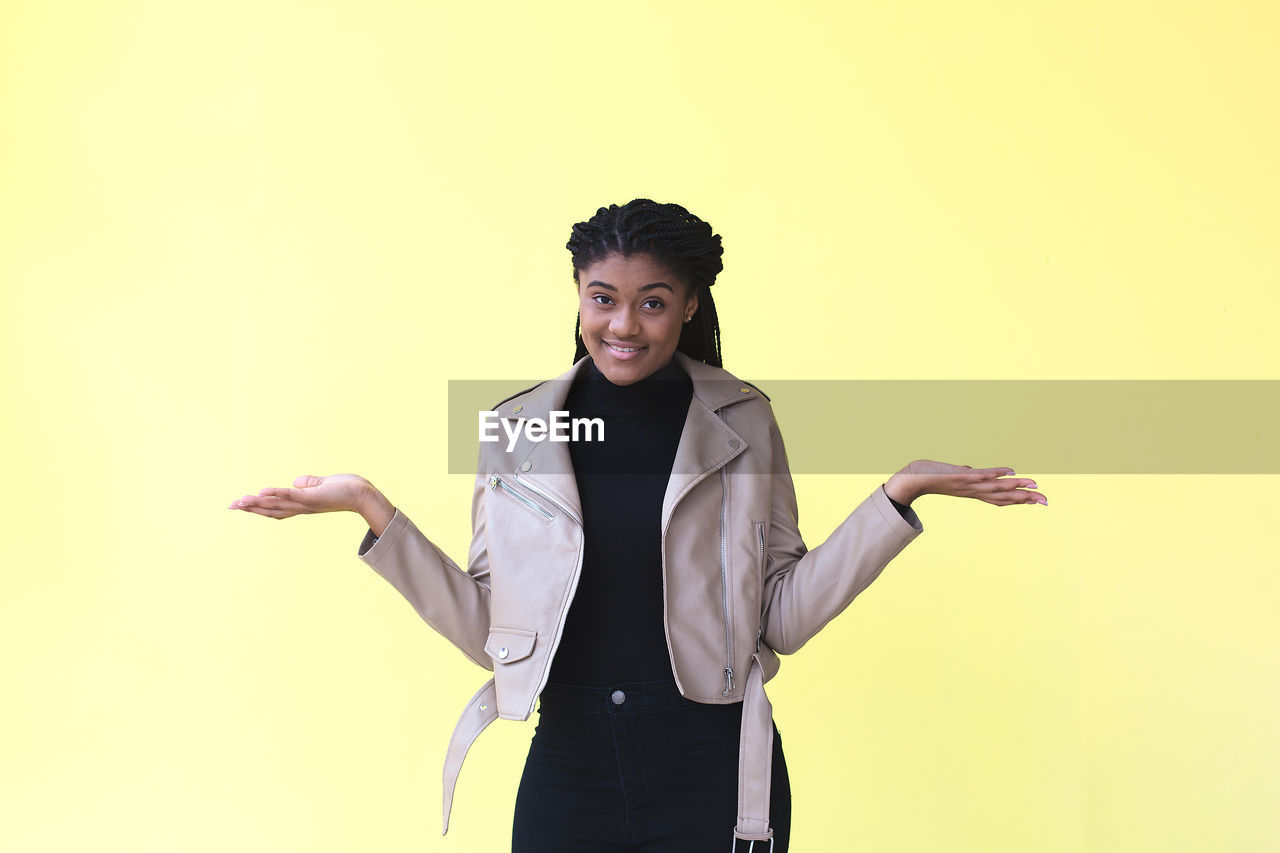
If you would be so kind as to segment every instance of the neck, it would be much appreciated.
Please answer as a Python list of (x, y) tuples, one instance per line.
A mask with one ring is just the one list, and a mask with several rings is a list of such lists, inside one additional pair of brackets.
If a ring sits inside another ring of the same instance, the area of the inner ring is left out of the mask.
[(680, 394), (691, 391), (691, 381), (674, 356), (666, 364), (643, 378), (628, 385), (615, 385), (598, 369), (590, 355), (579, 377), (581, 388), (600, 408), (617, 413), (641, 412)]

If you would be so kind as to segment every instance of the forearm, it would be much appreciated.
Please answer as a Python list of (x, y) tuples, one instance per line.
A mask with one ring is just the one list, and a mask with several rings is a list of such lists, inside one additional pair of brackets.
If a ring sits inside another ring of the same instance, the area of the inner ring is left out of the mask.
[(792, 654), (849, 604), (923, 528), (913, 511), (901, 512), (892, 503), (895, 499), (905, 506), (912, 497), (897, 475), (889, 480), (894, 487), (878, 486), (822, 544), (810, 552), (800, 535), (795, 491), (781, 435), (774, 424), (770, 431), (775, 479), (768, 536), (762, 607), (762, 639), (779, 654)]
[(491, 669), (492, 661), (484, 650), (489, 626), (490, 593), (483, 536), (473, 538), (469, 571), (464, 571), (420, 531), (404, 513), (396, 512), (382, 534), (365, 551), (363, 542), (360, 558), (393, 586), (413, 607), (425, 622), (452, 642), (479, 665)]
[(772, 541), (769, 546), (769, 569), (763, 589), (766, 614), (763, 627), (765, 642), (781, 654), (792, 654), (850, 604), (854, 598), (874, 580), (894, 557), (922, 531), (912, 521), (902, 517), (879, 487), (856, 508), (822, 544), (811, 550), (806, 550), (790, 511), (775, 514), (771, 528)]

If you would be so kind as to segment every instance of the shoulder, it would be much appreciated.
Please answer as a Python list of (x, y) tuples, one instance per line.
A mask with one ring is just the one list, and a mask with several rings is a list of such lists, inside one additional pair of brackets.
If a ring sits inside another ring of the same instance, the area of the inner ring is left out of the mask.
[(757, 393), (757, 399), (761, 399), (767, 404), (771, 403), (771, 397), (756, 384), (748, 380), (743, 379), (736, 375), (722, 368), (709, 368), (719, 376), (724, 384), (739, 392), (749, 389)]
[(504, 404), (524, 396), (537, 389), (551, 380), (544, 380), (510, 395), (498, 401), (489, 408), (495, 411)]
[(768, 394), (763, 391), (758, 385), (747, 380), (739, 379), (737, 380), (751, 387), (767, 401), (771, 399)]
[(566, 371), (558, 376), (545, 379), (507, 396), (499, 400), (490, 407), (495, 411), (500, 407), (513, 402), (535, 410), (545, 406), (556, 397), (557, 390), (562, 387), (557, 384), (562, 382), (571, 383), (578, 377), (588, 357), (584, 356), (576, 362)]
[(695, 360), (681, 352), (677, 352), (676, 355), (685, 371), (694, 382), (696, 387), (701, 387), (705, 397), (737, 396), (738, 392), (750, 389), (766, 401), (770, 400), (769, 396), (756, 384), (743, 379), (726, 369)]

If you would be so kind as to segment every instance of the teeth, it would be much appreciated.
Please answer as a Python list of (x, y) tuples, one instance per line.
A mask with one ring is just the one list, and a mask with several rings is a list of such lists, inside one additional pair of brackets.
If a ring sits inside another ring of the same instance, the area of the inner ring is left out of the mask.
[(615, 350), (621, 352), (631, 352), (638, 351), (641, 347), (626, 348), (618, 347), (611, 344), (606, 343), (606, 345)]

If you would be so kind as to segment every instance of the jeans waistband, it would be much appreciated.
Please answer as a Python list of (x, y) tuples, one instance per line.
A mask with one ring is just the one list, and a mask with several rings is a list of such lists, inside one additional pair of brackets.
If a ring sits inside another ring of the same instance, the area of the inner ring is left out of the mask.
[(539, 698), (539, 710), (600, 714), (607, 714), (629, 711), (684, 707), (698, 704), (682, 696), (674, 679), (620, 682), (607, 686), (589, 686), (550, 682), (546, 684)]

